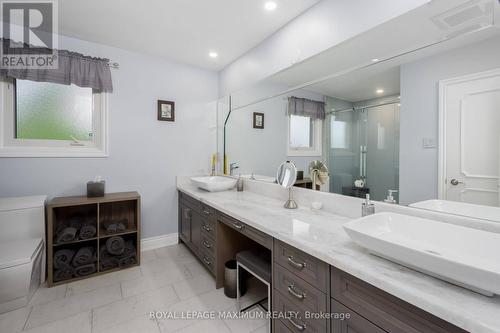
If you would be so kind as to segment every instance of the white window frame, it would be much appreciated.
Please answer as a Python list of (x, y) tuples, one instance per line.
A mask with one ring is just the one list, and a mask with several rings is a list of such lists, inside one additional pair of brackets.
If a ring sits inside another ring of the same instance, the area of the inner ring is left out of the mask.
[(313, 146), (306, 148), (295, 147), (291, 147), (290, 143), (291, 141), (291, 115), (288, 115), (287, 138), (287, 156), (322, 156), (322, 129), (323, 123), (321, 119), (316, 119), (318, 120), (313, 121)]
[(15, 92), (12, 79), (1, 79), (0, 84), (0, 157), (109, 157), (108, 120), (108, 98), (107, 93), (93, 91), (93, 133), (91, 141), (56, 140), (40, 140), (18, 139), (14, 138), (15, 128), (15, 100), (14, 96)]

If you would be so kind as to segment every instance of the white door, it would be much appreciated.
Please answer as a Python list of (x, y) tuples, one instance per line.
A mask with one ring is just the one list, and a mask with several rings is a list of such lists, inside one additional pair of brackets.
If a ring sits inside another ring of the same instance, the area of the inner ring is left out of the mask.
[(439, 82), (440, 84), (440, 181), (440, 198), (448, 200), (493, 206), (500, 206), (499, 186), (500, 166), (500, 69)]

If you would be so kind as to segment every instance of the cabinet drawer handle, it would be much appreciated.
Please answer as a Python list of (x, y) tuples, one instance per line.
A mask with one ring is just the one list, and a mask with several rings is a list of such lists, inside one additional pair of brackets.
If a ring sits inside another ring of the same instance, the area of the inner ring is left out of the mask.
[(207, 265), (211, 265), (212, 264), (210, 260), (205, 257), (203, 257), (203, 262)]
[(298, 330), (300, 331), (304, 331), (307, 327), (306, 324), (299, 324), (295, 323), (291, 317), (289, 317), (287, 318), (290, 323)]
[(239, 230), (243, 229), (244, 227), (244, 226), (239, 224), (233, 223), (233, 225), (232, 223), (233, 227)]
[(208, 249), (212, 247), (210, 243), (206, 241), (203, 241), (203, 245)]
[(300, 300), (302, 300), (306, 298), (306, 293), (298, 293), (295, 289), (293, 284), (288, 286), (288, 292), (295, 297)]
[(203, 227), (204, 230), (208, 232), (211, 232), (212, 230), (213, 229), (208, 226), (204, 224)]
[(305, 268), (306, 267), (306, 263), (300, 263), (296, 262), (293, 256), (289, 256), (288, 259), (288, 263), (292, 266), (296, 268), (301, 270)]
[(211, 213), (211, 212), (207, 210), (203, 210), (203, 213), (206, 215), (210, 215)]

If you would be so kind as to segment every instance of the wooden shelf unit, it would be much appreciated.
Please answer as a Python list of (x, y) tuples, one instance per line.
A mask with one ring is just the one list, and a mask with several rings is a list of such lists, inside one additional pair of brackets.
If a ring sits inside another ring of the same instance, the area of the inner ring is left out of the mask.
[[(87, 278), (106, 273), (113, 272), (131, 267), (140, 265), (140, 224), (141, 210), (140, 195), (136, 192), (123, 192), (121, 193), (111, 193), (107, 194), (103, 197), (93, 198), (89, 198), (85, 196), (61, 197), (55, 198), (48, 203), (47, 208), (47, 258), (48, 286), (50, 287)], [(88, 244), (94, 244), (97, 260), (96, 262), (97, 268), (95, 273), (81, 277), (75, 277), (55, 282), (53, 262), (55, 251), (65, 247), (76, 249), (87, 245)], [(101, 271), (99, 263), (100, 259), (100, 247), (109, 238), (115, 236), (121, 236), (127, 240), (133, 239), (136, 250), (136, 264), (123, 268), (118, 267)], [(96, 235), (89, 239), (76, 239), (70, 242), (55, 243), (55, 239), (57, 227), (62, 223), (67, 224), (68, 220), (76, 214), (85, 215), (89, 221), (95, 221)], [(117, 221), (126, 218), (128, 221), (128, 227), (125, 231), (108, 234), (102, 225), (104, 221), (110, 220)]]

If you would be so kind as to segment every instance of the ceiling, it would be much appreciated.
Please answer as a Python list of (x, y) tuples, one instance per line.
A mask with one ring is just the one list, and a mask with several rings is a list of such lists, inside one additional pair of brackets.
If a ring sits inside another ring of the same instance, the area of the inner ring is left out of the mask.
[[(280, 84), (291, 89), (304, 86), (307, 90), (353, 102), (398, 94), (400, 83), (400, 65), (500, 34), (500, 29), (492, 26), (493, 18), (493, 0), (458, 1), (454, 0), (432, 1), (429, 5), (422, 6), (343, 43), (272, 76), (264, 81)], [(385, 90), (383, 94), (375, 93), (378, 88)], [(453, 25), (444, 26), (446, 22), (453, 22)]]
[[(493, 0), (476, 0), (472, 1), (456, 0), (431, 1), (428, 5), (419, 7), (396, 18), (348, 40), (277, 74), (270, 78), (273, 82), (286, 84), (291, 87), (295, 86), (327, 76), (332, 73), (338, 73), (371, 63), (373, 59), (388, 59), (400, 54), (421, 48), (434, 43), (455, 39), (454, 37), (466, 34), (469, 32), (492, 26), (493, 20)], [(453, 26), (445, 26), (441, 23), (450, 18), (460, 17), (461, 21)], [(477, 9), (478, 15), (474, 16), (468, 16), (462, 13), (469, 13), (471, 8)], [(459, 41), (454, 47), (461, 46)], [(462, 39), (465, 44), (467, 39)]]
[[(361, 70), (353, 72), (348, 75), (342, 76), (335, 79), (323, 81), (307, 89), (322, 93), (327, 96), (338, 98), (350, 102), (357, 102), (372, 99), (383, 96), (392, 96), (400, 93), (400, 67), (396, 66), (391, 68), (380, 68), (383, 66), (375, 66), (370, 70)], [(377, 93), (377, 89), (382, 89), (384, 93)]]
[[(151, 55), (162, 57), (211, 70), (219, 70), (227, 65), (274, 33), (287, 23), (318, 2), (320, 0), (274, 0), (278, 7), (273, 11), (265, 11), (264, 6), (266, 0), (133, 0), (65, 0), (59, 2), (59, 32), (63, 35)], [(214, 60), (207, 55), (212, 50), (220, 55)]]

